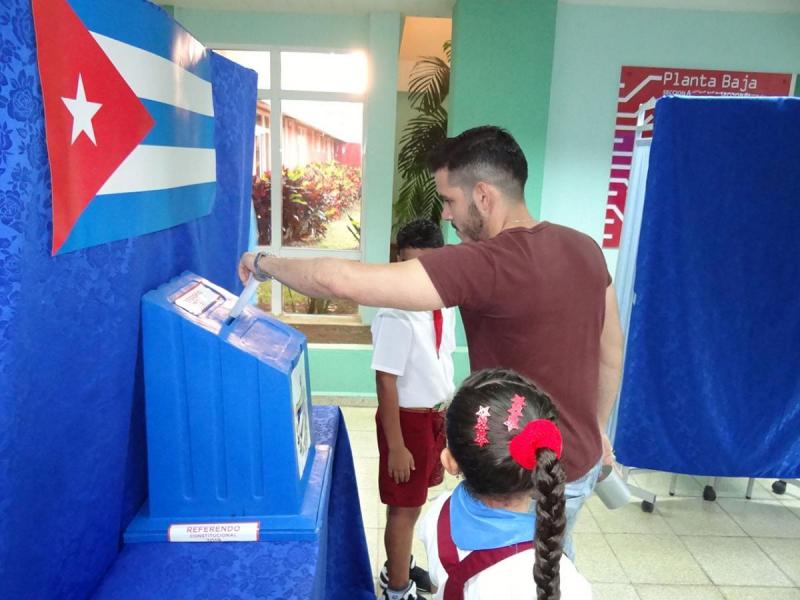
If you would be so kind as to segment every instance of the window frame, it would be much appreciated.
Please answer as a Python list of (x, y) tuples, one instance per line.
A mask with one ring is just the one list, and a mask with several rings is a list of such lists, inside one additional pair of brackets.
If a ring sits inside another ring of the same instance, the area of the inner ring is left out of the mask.
[[(270, 107), (269, 139), (270, 145), (270, 155), (269, 168), (272, 173), (282, 173), (282, 158), (283, 112), (282, 101), (291, 100), (354, 102), (362, 104), (362, 133), (361, 138), (362, 158), (361, 167), (362, 177), (360, 219), (362, 233), (366, 220), (367, 206), (365, 195), (364, 177), (366, 157), (363, 151), (366, 134), (366, 110), (368, 90), (361, 93), (281, 90), (281, 52), (300, 52), (330, 54), (345, 54), (361, 50), (367, 55), (367, 68), (369, 73), (369, 56), (366, 49), (356, 48), (331, 48), (273, 45), (235, 44), (220, 44), (215, 46), (214, 50), (251, 51), (269, 52), (269, 69), (270, 89), (257, 88), (257, 100), (268, 100)], [(363, 235), (357, 250), (317, 249), (283, 245), (281, 234), (274, 234), (282, 230), (282, 178), (278, 178), (279, 184), (271, 186), (270, 202), (271, 206), (270, 245), (255, 245), (253, 251), (264, 251), (280, 257), (299, 258), (331, 257), (362, 261), (364, 256)], [(285, 313), (283, 309), (283, 284), (273, 279), (271, 283), (271, 313), (277, 317), (296, 313)], [(315, 319), (324, 318), (333, 315), (312, 315)], [(252, 211), (251, 226), (256, 214)]]

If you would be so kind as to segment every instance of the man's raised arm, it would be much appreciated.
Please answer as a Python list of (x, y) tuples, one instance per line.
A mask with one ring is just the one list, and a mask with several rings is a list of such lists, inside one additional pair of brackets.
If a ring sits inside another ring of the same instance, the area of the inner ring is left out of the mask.
[[(388, 264), (366, 264), (354, 261), (330, 258), (294, 259), (282, 258), (261, 254), (258, 265), (260, 269), (290, 288), (308, 296), (319, 298), (345, 298), (362, 305), (410, 310), (431, 310), (444, 307), (443, 302), (426, 271), (418, 259)], [(256, 273), (255, 253), (245, 252), (240, 259), (238, 271), (241, 279), (245, 284), (251, 273)]]

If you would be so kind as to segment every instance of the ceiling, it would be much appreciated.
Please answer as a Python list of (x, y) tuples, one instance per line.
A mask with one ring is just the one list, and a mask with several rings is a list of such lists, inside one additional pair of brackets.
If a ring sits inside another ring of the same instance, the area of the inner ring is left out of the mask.
[[(156, 0), (160, 4), (166, 4), (185, 8), (248, 11), (283, 12), (305, 12), (351, 14), (364, 14), (372, 12), (399, 12), (405, 16), (450, 17), (456, 0)], [(800, 12), (800, 0), (558, 0), (563, 4), (601, 5), (610, 6), (706, 10), (746, 12)], [(483, 0), (490, 2), (496, 0)]]

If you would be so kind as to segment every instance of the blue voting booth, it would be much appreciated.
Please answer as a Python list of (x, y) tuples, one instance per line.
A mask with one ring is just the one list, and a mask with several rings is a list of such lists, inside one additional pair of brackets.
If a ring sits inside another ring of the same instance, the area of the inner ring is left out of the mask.
[(311, 407), (306, 336), (256, 308), (248, 306), (237, 319), (228, 318), (237, 296), (192, 273), (185, 273), (143, 296), (142, 309), (149, 486), (149, 499), (125, 533), (125, 542), (166, 541), (239, 541), (312, 539), (318, 532), (330, 481), (332, 463), (329, 445), (314, 446), (310, 424)]

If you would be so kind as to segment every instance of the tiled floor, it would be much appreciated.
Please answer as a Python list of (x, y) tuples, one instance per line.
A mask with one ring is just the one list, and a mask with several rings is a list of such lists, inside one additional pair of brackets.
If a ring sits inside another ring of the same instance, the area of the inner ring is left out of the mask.
[[(800, 600), (800, 488), (789, 487), (783, 497), (772, 494), (770, 480), (758, 480), (751, 500), (745, 500), (746, 479), (719, 479), (716, 486), (717, 502), (706, 502), (701, 497), (705, 480), (684, 476), (680, 477), (675, 497), (668, 497), (669, 474), (645, 473), (632, 478), (636, 484), (659, 495), (652, 515), (642, 512), (638, 503), (633, 502), (621, 510), (609, 511), (596, 498), (592, 498), (580, 515), (575, 532), (578, 569), (592, 582), (595, 598), (613, 600)], [(342, 407), (354, 454), (362, 512), (374, 574), (385, 560), (383, 541), (385, 514), (377, 493), (377, 450), (375, 438), (374, 407)], [(424, 551), (417, 541), (413, 552), (421, 565), (425, 565)], [(448, 477), (441, 488), (431, 490), (431, 499), (443, 488), (452, 488), (457, 480)]]

